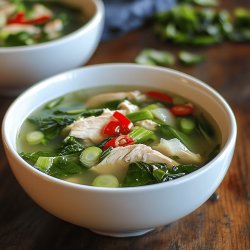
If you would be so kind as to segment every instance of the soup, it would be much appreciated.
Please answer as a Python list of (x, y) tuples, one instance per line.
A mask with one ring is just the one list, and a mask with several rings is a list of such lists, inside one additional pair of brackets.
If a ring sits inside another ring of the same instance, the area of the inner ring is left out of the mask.
[(0, 46), (5, 47), (20, 46), (37, 44), (57, 39), (74, 31), (81, 27), (86, 21), (81, 11), (79, 10), (63, 4), (57, 1), (53, 2), (35, 1), (4, 0), (0, 2)]
[(130, 187), (148, 185), (170, 181), (186, 175), (200, 168), (216, 156), (220, 149), (220, 136), (217, 128), (211, 117), (191, 101), (172, 94), (144, 88), (125, 88), (104, 87), (106, 88), (91, 89), (74, 92), (60, 97), (45, 104), (29, 116), (21, 127), (18, 139), (18, 151), (21, 157), (37, 169), (49, 175), (68, 181), (86, 185), (105, 187)]

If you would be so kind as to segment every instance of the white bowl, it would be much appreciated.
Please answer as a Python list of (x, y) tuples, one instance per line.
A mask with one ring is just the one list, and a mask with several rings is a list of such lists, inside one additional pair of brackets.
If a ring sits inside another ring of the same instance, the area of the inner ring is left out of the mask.
[(94, 52), (100, 40), (104, 22), (104, 7), (101, 0), (63, 0), (63, 2), (79, 7), (87, 17), (89, 20), (86, 24), (79, 29), (59, 39), (43, 43), (36, 45), (0, 48), (0, 60), (1, 64), (0, 69), (0, 94), (17, 94), (28, 86), (36, 82), (48, 77), (80, 66), (87, 62)]
[[(82, 68), (67, 72), (43, 81), (27, 90), (10, 106), (3, 121), (2, 134), (4, 145), (11, 168), (21, 186), (36, 203), (52, 214), (68, 222), (85, 227), (102, 234), (114, 236), (133, 236), (143, 234), (154, 228), (170, 223), (190, 213), (203, 204), (213, 193), (217, 188), (226, 174), (232, 158), (236, 139), (236, 121), (230, 108), (223, 98), (214, 90), (202, 82), (185, 74), (172, 70), (158, 67), (140, 66), (132, 64), (108, 64)], [(222, 139), (222, 148), (219, 154), (210, 162), (198, 170), (188, 175), (175, 180), (164, 183), (140, 187), (122, 188), (101, 188), (70, 183), (47, 175), (37, 170), (24, 161), (18, 154), (16, 150), (16, 143), (20, 126), (29, 115), (43, 103), (64, 94), (81, 89), (107, 85), (132, 85), (147, 86), (181, 95), (200, 105), (202, 109), (208, 112), (217, 123)]]

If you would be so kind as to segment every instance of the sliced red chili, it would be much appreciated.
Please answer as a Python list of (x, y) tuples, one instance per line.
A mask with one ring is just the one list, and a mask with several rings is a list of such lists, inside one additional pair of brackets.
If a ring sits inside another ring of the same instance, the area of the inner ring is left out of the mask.
[(124, 146), (131, 145), (135, 143), (135, 140), (131, 137), (127, 135), (122, 135), (118, 137), (117, 136), (115, 143), (116, 147), (120, 146)]
[(115, 117), (123, 126), (128, 128), (131, 129), (133, 125), (131, 121), (124, 115), (121, 113), (117, 111), (115, 111), (113, 115), (113, 117)]
[(41, 24), (45, 23), (50, 20), (51, 17), (49, 16), (41, 16), (33, 19), (27, 20), (25, 17), (25, 13), (23, 12), (18, 12), (14, 17), (9, 19), (7, 23), (10, 24)]
[(103, 150), (105, 150), (109, 148), (110, 147), (115, 148), (116, 146), (116, 144), (115, 143), (117, 138), (113, 138), (107, 142), (106, 143), (103, 147)]
[(117, 147), (122, 146), (122, 147), (134, 144), (135, 142), (135, 140), (131, 137), (130, 137), (127, 135), (121, 135), (121, 136), (114, 138), (113, 138), (106, 143), (103, 147), (103, 150), (105, 150), (109, 148), (110, 147), (116, 148)]
[(164, 102), (169, 103), (167, 104), (171, 104), (173, 103), (173, 99), (168, 95), (167, 94), (156, 91), (150, 91), (146, 93), (147, 96), (154, 99)]
[(115, 113), (114, 111), (113, 117), (117, 119), (120, 123), (120, 133), (122, 134), (126, 134), (124, 135), (128, 134), (133, 126), (133, 124), (126, 116), (121, 113), (117, 111)]
[(176, 105), (171, 108), (170, 107), (170, 111), (175, 115), (178, 116), (182, 116), (191, 115), (193, 112), (193, 107), (191, 105), (183, 104), (178, 104), (180, 105)]
[(103, 133), (110, 136), (114, 136), (119, 134), (120, 132), (120, 123), (119, 121), (115, 121), (114, 120), (110, 121), (105, 127), (104, 126)]
[(19, 24), (24, 22), (25, 20), (25, 13), (23, 12), (17, 12), (15, 16), (9, 19), (7, 23), (10, 24), (14, 24), (18, 23)]
[(27, 19), (26, 24), (42, 24), (47, 22), (51, 19), (50, 18), (49, 16), (41, 16), (39, 17), (34, 19), (28, 20)]

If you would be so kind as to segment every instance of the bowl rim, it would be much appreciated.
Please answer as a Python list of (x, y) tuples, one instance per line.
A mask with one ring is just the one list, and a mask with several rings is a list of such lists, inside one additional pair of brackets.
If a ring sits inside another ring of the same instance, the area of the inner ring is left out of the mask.
[(0, 47), (0, 53), (9, 53), (24, 52), (36, 50), (53, 47), (65, 43), (69, 42), (79, 37), (80, 37), (91, 30), (103, 20), (105, 12), (104, 3), (100, 0), (91, 0), (95, 6), (96, 10), (94, 14), (88, 19), (86, 23), (76, 30), (65, 35), (57, 39), (40, 43), (32, 45), (15, 46), (11, 47)]
[[(199, 175), (203, 174), (213, 167), (214, 162), (223, 158), (227, 151), (235, 146), (237, 134), (237, 126), (235, 117), (231, 108), (224, 98), (213, 88), (202, 81), (185, 73), (172, 69), (164, 67), (139, 65), (132, 63), (105, 63), (103, 64), (89, 65), (64, 72), (45, 79), (37, 83), (30, 87), (14, 100), (5, 113), (2, 124), (2, 138), (3, 142), (6, 147), (5, 150), (8, 150), (15, 159), (22, 163), (22, 167), (26, 168), (34, 174), (47, 181), (56, 183), (58, 185), (66, 186), (70, 188), (92, 192), (119, 193), (124, 193), (132, 191), (137, 192), (160, 189), (164, 187), (166, 188), (170, 186), (176, 186), (199, 177)], [(211, 94), (216, 97), (225, 109), (230, 121), (230, 132), (225, 144), (216, 157), (202, 167), (187, 175), (177, 179), (167, 182), (148, 185), (135, 187), (110, 188), (102, 187), (97, 187), (74, 183), (50, 176), (38, 170), (21, 158), (14, 148), (16, 146), (12, 144), (10, 139), (6, 133), (6, 125), (9, 114), (19, 103), (27, 95), (33, 92), (37, 92), (40, 90), (45, 88), (53, 83), (53, 81), (61, 80), (61, 77), (70, 75), (74, 77), (77, 76), (78, 72), (90, 69), (110, 68), (114, 69), (114, 67), (125, 68), (159, 71), (172, 74), (176, 76), (181, 77), (190, 81), (194, 84), (200, 86)]]

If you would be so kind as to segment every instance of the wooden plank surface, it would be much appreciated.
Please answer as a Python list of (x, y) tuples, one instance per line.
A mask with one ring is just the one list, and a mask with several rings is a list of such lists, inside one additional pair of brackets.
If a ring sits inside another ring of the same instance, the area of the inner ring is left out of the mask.
[[(180, 220), (164, 227), (158, 228), (154, 231), (142, 237), (128, 238), (113, 238), (97, 235), (87, 230), (60, 220), (49, 214), (34, 203), (24, 192), (15, 179), (8, 165), (1, 143), (0, 148), (0, 249), (90, 249), (105, 250), (120, 249), (173, 250), (186, 249), (205, 250), (222, 249), (245, 250), (250, 249), (250, 44), (242, 44), (225, 43), (208, 48), (191, 49), (206, 54), (208, 58), (204, 63), (191, 67), (184, 67), (178, 64), (172, 68), (185, 72), (202, 80), (217, 90), (231, 105), (236, 117), (238, 126), (238, 135), (235, 153), (229, 171), (217, 191), (219, 195), (219, 200), (209, 200), (203, 205), (191, 214)], [(132, 62), (137, 54), (144, 48), (151, 48), (164, 49), (176, 53), (180, 51), (178, 47), (163, 42), (154, 37), (150, 27), (146, 27), (113, 40), (101, 43), (96, 52), (88, 64), (94, 64), (116, 62)], [(0, 121), (2, 121), (5, 112), (14, 98), (12, 97), (0, 97)], [(250, 0), (230, 1), (223, 0), (223, 6), (231, 9), (240, 4), (250, 8)]]

